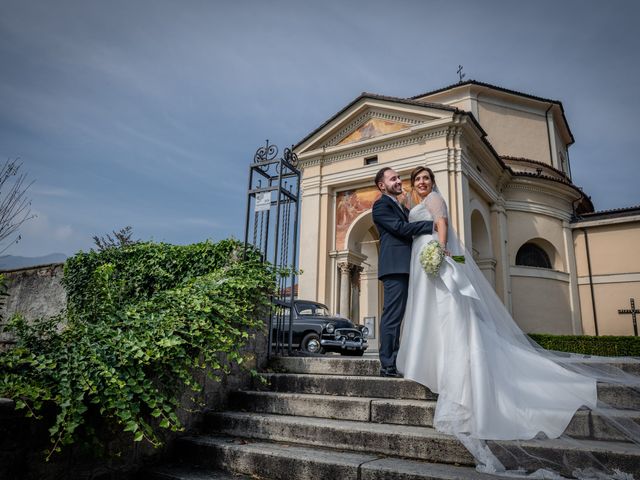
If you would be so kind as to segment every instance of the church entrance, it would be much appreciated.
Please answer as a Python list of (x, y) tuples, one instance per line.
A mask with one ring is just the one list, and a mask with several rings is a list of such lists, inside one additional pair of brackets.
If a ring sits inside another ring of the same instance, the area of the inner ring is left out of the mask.
[(346, 232), (344, 244), (346, 248), (338, 253), (338, 273), (339, 309), (340, 313), (350, 318), (354, 323), (367, 326), (369, 330), (369, 352), (378, 350), (379, 323), (382, 301), (381, 285), (377, 279), (378, 267), (379, 235), (372, 221), (371, 211), (366, 211), (354, 218)]

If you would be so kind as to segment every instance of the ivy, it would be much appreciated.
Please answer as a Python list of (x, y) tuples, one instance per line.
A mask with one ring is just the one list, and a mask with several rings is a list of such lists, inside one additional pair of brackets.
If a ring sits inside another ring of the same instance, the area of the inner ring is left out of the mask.
[(134, 440), (160, 445), (162, 430), (177, 431), (183, 429), (178, 417), (181, 396), (186, 389), (195, 395), (202, 390), (202, 370), (216, 380), (229, 371), (230, 364), (246, 365), (244, 347), (250, 337), (249, 332), (263, 328), (264, 309), (275, 282), (273, 273), (253, 251), (245, 262), (241, 260), (241, 245), (232, 239), (216, 243), (206, 242), (188, 246), (142, 243), (96, 252), (80, 253), (65, 263), (64, 281), (68, 298), (68, 310), (59, 317), (28, 322), (19, 315), (12, 318), (5, 329), (17, 336), (16, 347), (0, 356), (0, 395), (15, 399), (17, 409), (40, 418), (45, 404), (55, 404), (56, 414), (50, 429), (51, 445), (47, 457), (79, 439), (97, 441), (97, 423), (105, 423), (115, 429), (129, 433)]

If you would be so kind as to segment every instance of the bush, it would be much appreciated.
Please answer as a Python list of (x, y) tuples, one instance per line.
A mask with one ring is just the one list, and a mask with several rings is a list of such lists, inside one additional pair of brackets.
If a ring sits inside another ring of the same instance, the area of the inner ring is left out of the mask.
[(566, 352), (572, 352), (582, 354), (604, 356), (640, 356), (640, 337), (620, 336), (562, 336), (542, 334), (529, 334), (531, 338), (545, 349)]
[(161, 429), (180, 430), (181, 426), (177, 416), (180, 397), (186, 389), (196, 393), (202, 389), (194, 373), (203, 370), (216, 379), (229, 370), (229, 363), (245, 364), (242, 348), (248, 340), (250, 331), (263, 328), (264, 310), (274, 285), (274, 274), (252, 251), (246, 261), (241, 261), (242, 247), (238, 241), (227, 240), (215, 244), (207, 242), (186, 246), (143, 243), (96, 252), (80, 253), (66, 262), (64, 281), (68, 297), (68, 310), (64, 316), (28, 323), (18, 315), (6, 327), (18, 338), (15, 348), (0, 356), (0, 395), (15, 399), (17, 409), (25, 409), (28, 416), (39, 416), (45, 404), (53, 403), (56, 408), (55, 421), (50, 430), (52, 444), (48, 455), (81, 438), (97, 441), (94, 419), (120, 431), (130, 432), (134, 440), (159, 445)]

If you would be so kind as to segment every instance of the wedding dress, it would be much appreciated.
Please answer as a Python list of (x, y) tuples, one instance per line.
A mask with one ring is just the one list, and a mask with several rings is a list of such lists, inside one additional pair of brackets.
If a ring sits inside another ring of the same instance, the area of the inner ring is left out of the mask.
[[(465, 264), (458, 263), (446, 256), (436, 277), (425, 273), (419, 259), (421, 250), (432, 240), (437, 240), (437, 233), (416, 237), (413, 243), (408, 298), (396, 367), (406, 378), (421, 383), (439, 395), (434, 416), (434, 429), (457, 436), (476, 458), (483, 471), (497, 472), (506, 470), (488, 448), (484, 440), (524, 440), (543, 437), (556, 438), (562, 435), (578, 408), (603, 409), (597, 398), (597, 381), (638, 386), (640, 379), (611, 366), (611, 359), (546, 351), (521, 331), (471, 257), (458, 240), (453, 229), (449, 228), (447, 248), (453, 255), (465, 255)], [(409, 221), (432, 220), (447, 216), (446, 204), (440, 194), (435, 191), (410, 211)], [(640, 429), (632, 421), (619, 427), (633, 440), (640, 440)], [(583, 475), (579, 478), (613, 478), (603, 477)]]

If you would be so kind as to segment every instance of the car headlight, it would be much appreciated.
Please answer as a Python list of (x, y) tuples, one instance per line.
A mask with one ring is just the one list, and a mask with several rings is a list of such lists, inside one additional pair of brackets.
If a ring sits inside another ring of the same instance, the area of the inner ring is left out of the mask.
[(325, 328), (326, 332), (330, 334), (334, 333), (335, 329), (335, 324), (331, 323), (328, 323)]
[(369, 334), (369, 329), (367, 327), (363, 327), (361, 331), (362, 333), (363, 338), (367, 338)]

